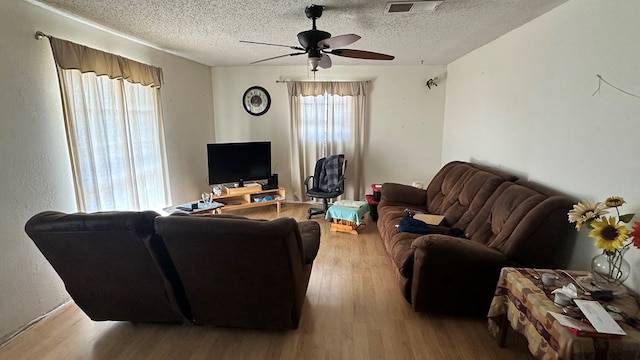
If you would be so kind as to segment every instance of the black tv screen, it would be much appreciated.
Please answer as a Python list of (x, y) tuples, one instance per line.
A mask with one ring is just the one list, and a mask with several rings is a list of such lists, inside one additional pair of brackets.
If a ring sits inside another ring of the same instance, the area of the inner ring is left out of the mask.
[(219, 143), (207, 144), (208, 168), (208, 180), (210, 185), (252, 180), (268, 179), (271, 175), (271, 144), (268, 140), (262, 142), (249, 142)]

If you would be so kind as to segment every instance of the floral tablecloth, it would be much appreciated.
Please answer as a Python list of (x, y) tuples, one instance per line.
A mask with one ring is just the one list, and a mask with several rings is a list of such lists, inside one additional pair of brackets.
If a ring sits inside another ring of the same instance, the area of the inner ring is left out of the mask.
[[(527, 338), (529, 350), (537, 359), (576, 359), (581, 360), (592, 359), (597, 360), (640, 359), (640, 332), (625, 323), (620, 323), (627, 335), (619, 339), (580, 337), (572, 335), (566, 327), (560, 325), (548, 312), (562, 313), (562, 309), (553, 303), (551, 291), (556, 287), (543, 286), (541, 276), (545, 271), (557, 274), (559, 285), (571, 283), (575, 278), (588, 274), (587, 272), (571, 271), (570, 276), (563, 271), (517, 268), (503, 268), (497, 285), (496, 292), (488, 313), (489, 329), (495, 337), (508, 330), (509, 325)], [(617, 295), (611, 303), (630, 316), (637, 317), (638, 307), (634, 297), (628, 293)]]

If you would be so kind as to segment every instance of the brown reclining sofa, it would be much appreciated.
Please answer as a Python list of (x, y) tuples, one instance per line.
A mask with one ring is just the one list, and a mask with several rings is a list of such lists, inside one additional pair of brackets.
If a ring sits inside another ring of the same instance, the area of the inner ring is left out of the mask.
[(297, 328), (313, 263), (319, 247), (320, 226), (314, 221), (297, 222), (291, 218), (281, 218), (271, 221), (250, 219), (229, 215), (191, 216), (161, 216), (153, 211), (137, 212), (123, 211), (69, 214), (47, 210), (34, 216), (25, 224), (25, 230), (62, 279), (69, 294), (76, 304), (93, 320), (116, 320), (138, 322), (172, 322), (237, 327), (283, 329)]
[[(455, 161), (447, 164), (436, 174), (425, 190), (402, 184), (384, 183), (378, 209), (377, 226), (385, 247), (396, 269), (403, 295), (416, 311), (436, 313), (486, 315), (502, 267), (511, 266), (549, 268), (565, 267), (570, 244), (565, 235), (570, 227), (566, 216), (573, 202), (564, 195), (531, 182), (518, 180), (517, 177), (497, 169), (465, 162)], [(425, 235), (398, 231), (397, 225), (408, 214), (405, 210), (444, 215), (443, 227), (432, 227), (433, 232)]]

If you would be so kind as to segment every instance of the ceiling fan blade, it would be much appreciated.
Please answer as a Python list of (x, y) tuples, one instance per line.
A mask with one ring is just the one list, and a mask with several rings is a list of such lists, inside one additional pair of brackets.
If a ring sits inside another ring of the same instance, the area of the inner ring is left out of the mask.
[(262, 62), (271, 60), (285, 57), (290, 56), (294, 56), (299, 55), (306, 54), (306, 52), (301, 52), (303, 53), (294, 53), (281, 55), (264, 59), (252, 62), (249, 64), (254, 64)]
[(353, 58), (365, 59), (376, 60), (393, 60), (395, 57), (391, 55), (367, 51), (350, 49), (335, 49), (330, 52), (326, 53), (332, 54), (338, 56)]
[(305, 51), (305, 49), (297, 46), (293, 46), (277, 44), (260, 42), (249, 41), (239, 40), (239, 42), (246, 43), (263, 45), (276, 46), (282, 47), (286, 47), (294, 50)]
[(322, 54), (321, 60), (319, 61), (318, 66), (324, 69), (326, 69), (331, 68), (332, 64), (332, 62), (328, 54)]
[(317, 47), (320, 48), (337, 48), (346, 46), (351, 44), (357, 41), (361, 38), (359, 35), (353, 34), (346, 34), (344, 35), (336, 36), (325, 39), (318, 42)]

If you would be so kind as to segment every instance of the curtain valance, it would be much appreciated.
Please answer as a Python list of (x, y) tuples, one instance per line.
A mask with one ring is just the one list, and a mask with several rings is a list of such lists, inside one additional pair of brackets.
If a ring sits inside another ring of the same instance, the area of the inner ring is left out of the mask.
[(355, 96), (366, 95), (366, 87), (369, 82), (367, 81), (341, 82), (312, 82), (292, 81), (288, 81), (287, 84), (290, 96), (315, 96), (327, 94), (346, 96)]
[(113, 54), (105, 52), (82, 45), (52, 37), (49, 38), (56, 64), (63, 69), (76, 69), (82, 72), (94, 72), (98, 75), (105, 75), (112, 79), (121, 78), (126, 80), (131, 83), (137, 83), (156, 88), (160, 88), (163, 81), (163, 76), (162, 69), (157, 67), (145, 64)]

